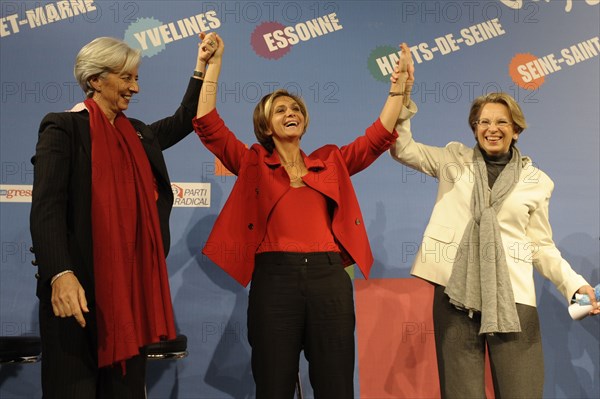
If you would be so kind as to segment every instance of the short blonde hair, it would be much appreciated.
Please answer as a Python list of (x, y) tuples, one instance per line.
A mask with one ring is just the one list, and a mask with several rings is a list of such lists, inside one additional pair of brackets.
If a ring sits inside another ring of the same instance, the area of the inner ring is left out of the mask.
[(255, 107), (253, 115), (254, 131), (256, 137), (258, 141), (267, 151), (272, 152), (275, 147), (272, 136), (268, 134), (271, 130), (271, 119), (273, 111), (272, 106), (275, 100), (280, 97), (288, 97), (294, 100), (298, 105), (305, 120), (303, 135), (305, 133), (309, 123), (309, 117), (307, 109), (302, 98), (283, 89), (280, 89), (264, 96)]
[(475, 132), (477, 128), (477, 124), (482, 108), (489, 103), (497, 103), (505, 105), (508, 109), (512, 120), (513, 120), (513, 126), (516, 133), (520, 134), (528, 127), (523, 113), (519, 105), (513, 97), (508, 94), (499, 92), (493, 92), (495, 93), (490, 93), (484, 96), (477, 97), (471, 105), (468, 122), (473, 132)]
[(99, 37), (84, 46), (79, 52), (76, 58), (74, 68), (74, 76), (80, 86), (85, 93), (87, 98), (92, 97), (94, 90), (88, 80), (98, 76), (103, 76), (107, 73), (119, 73), (138, 67), (141, 61), (141, 50), (133, 49), (121, 40), (109, 37)]

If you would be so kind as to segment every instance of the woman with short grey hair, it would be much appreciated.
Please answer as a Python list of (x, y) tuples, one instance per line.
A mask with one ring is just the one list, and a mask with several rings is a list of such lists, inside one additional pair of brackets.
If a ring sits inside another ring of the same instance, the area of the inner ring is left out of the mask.
[(78, 83), (88, 98), (93, 96), (94, 90), (89, 81), (92, 77), (99, 76), (105, 77), (108, 72), (121, 72), (131, 70), (138, 67), (141, 61), (141, 50), (130, 48), (124, 41), (109, 37), (100, 37), (85, 45), (78, 54), (75, 61), (74, 71), (74, 75)]
[(68, 112), (50, 113), (42, 119), (34, 159), (34, 178), (30, 226), (35, 254), (39, 268), (37, 290), (42, 348), (42, 389), (44, 398), (145, 398), (145, 345), (176, 337), (165, 259), (170, 245), (169, 216), (174, 200), (162, 151), (179, 142), (191, 132), (207, 60), (217, 47), (211, 35), (201, 35), (195, 69), (181, 104), (173, 115), (148, 125), (124, 115), (132, 97), (139, 92), (138, 75), (141, 53), (120, 40), (104, 37), (96, 39), (84, 46), (77, 56), (74, 71), (75, 77), (86, 94), (86, 100)]

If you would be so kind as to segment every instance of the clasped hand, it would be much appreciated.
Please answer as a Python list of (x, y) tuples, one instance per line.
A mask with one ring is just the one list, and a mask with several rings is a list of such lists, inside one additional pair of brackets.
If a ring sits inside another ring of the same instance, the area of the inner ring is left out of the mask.
[(391, 83), (392, 83), (390, 91), (393, 91), (403, 93), (411, 90), (414, 79), (414, 63), (410, 49), (406, 43), (400, 43), (400, 56), (394, 68), (394, 70), (390, 78)]
[(216, 58), (220, 58), (222, 54), (224, 49), (223, 42), (219, 35), (213, 32), (207, 34), (202, 32), (198, 35), (201, 41), (198, 45), (198, 59), (204, 63), (210, 64), (212, 59), (213, 60)]

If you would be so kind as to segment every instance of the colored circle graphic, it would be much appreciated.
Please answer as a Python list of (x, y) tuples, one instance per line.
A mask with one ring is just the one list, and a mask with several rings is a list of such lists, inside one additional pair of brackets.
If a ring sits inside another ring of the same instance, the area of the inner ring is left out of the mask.
[(377, 46), (369, 55), (367, 63), (368, 69), (372, 76), (377, 80), (383, 82), (389, 82), (390, 74), (394, 67), (395, 63), (388, 57), (392, 54), (396, 54), (399, 52), (398, 48), (387, 45), (385, 46)]
[(276, 31), (281, 31), (282, 33), (285, 26), (277, 22), (264, 22), (255, 28), (251, 35), (251, 45), (257, 55), (267, 59), (279, 59), (285, 55), (291, 50), (291, 45), (287, 42), (287, 37), (283, 35), (286, 39), (285, 43), (285, 47), (281, 48), (277, 46), (277, 40), (273, 39), (272, 33)]
[(508, 68), (510, 77), (518, 86), (527, 90), (537, 90), (545, 81), (545, 77), (535, 73), (531, 66), (539, 59), (531, 53), (517, 53), (512, 59)]
[(153, 18), (138, 18), (135, 22), (131, 23), (125, 32), (124, 40), (130, 47), (142, 50), (142, 56), (151, 57), (165, 49), (165, 43), (160, 39), (159, 27), (164, 24), (160, 21)]

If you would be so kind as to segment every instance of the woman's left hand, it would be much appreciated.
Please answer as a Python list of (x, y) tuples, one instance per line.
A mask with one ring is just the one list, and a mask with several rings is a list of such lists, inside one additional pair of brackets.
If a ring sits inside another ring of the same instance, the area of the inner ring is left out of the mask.
[(218, 47), (218, 41), (216, 38), (216, 33), (213, 32), (206, 34), (203, 31), (198, 37), (202, 40), (198, 45), (198, 63), (206, 64), (212, 56)]
[(391, 84), (399, 84), (410, 83), (414, 82), (414, 65), (410, 49), (406, 43), (402, 43), (400, 46), (401, 50), (399, 59), (396, 64), (393, 72), (390, 78)]
[(598, 302), (598, 298), (595, 297), (595, 292), (594, 288), (588, 285), (583, 286), (578, 289), (577, 293), (580, 294), (584, 294), (588, 296), (593, 307), (589, 314), (592, 315), (596, 315), (600, 314), (600, 306)]

